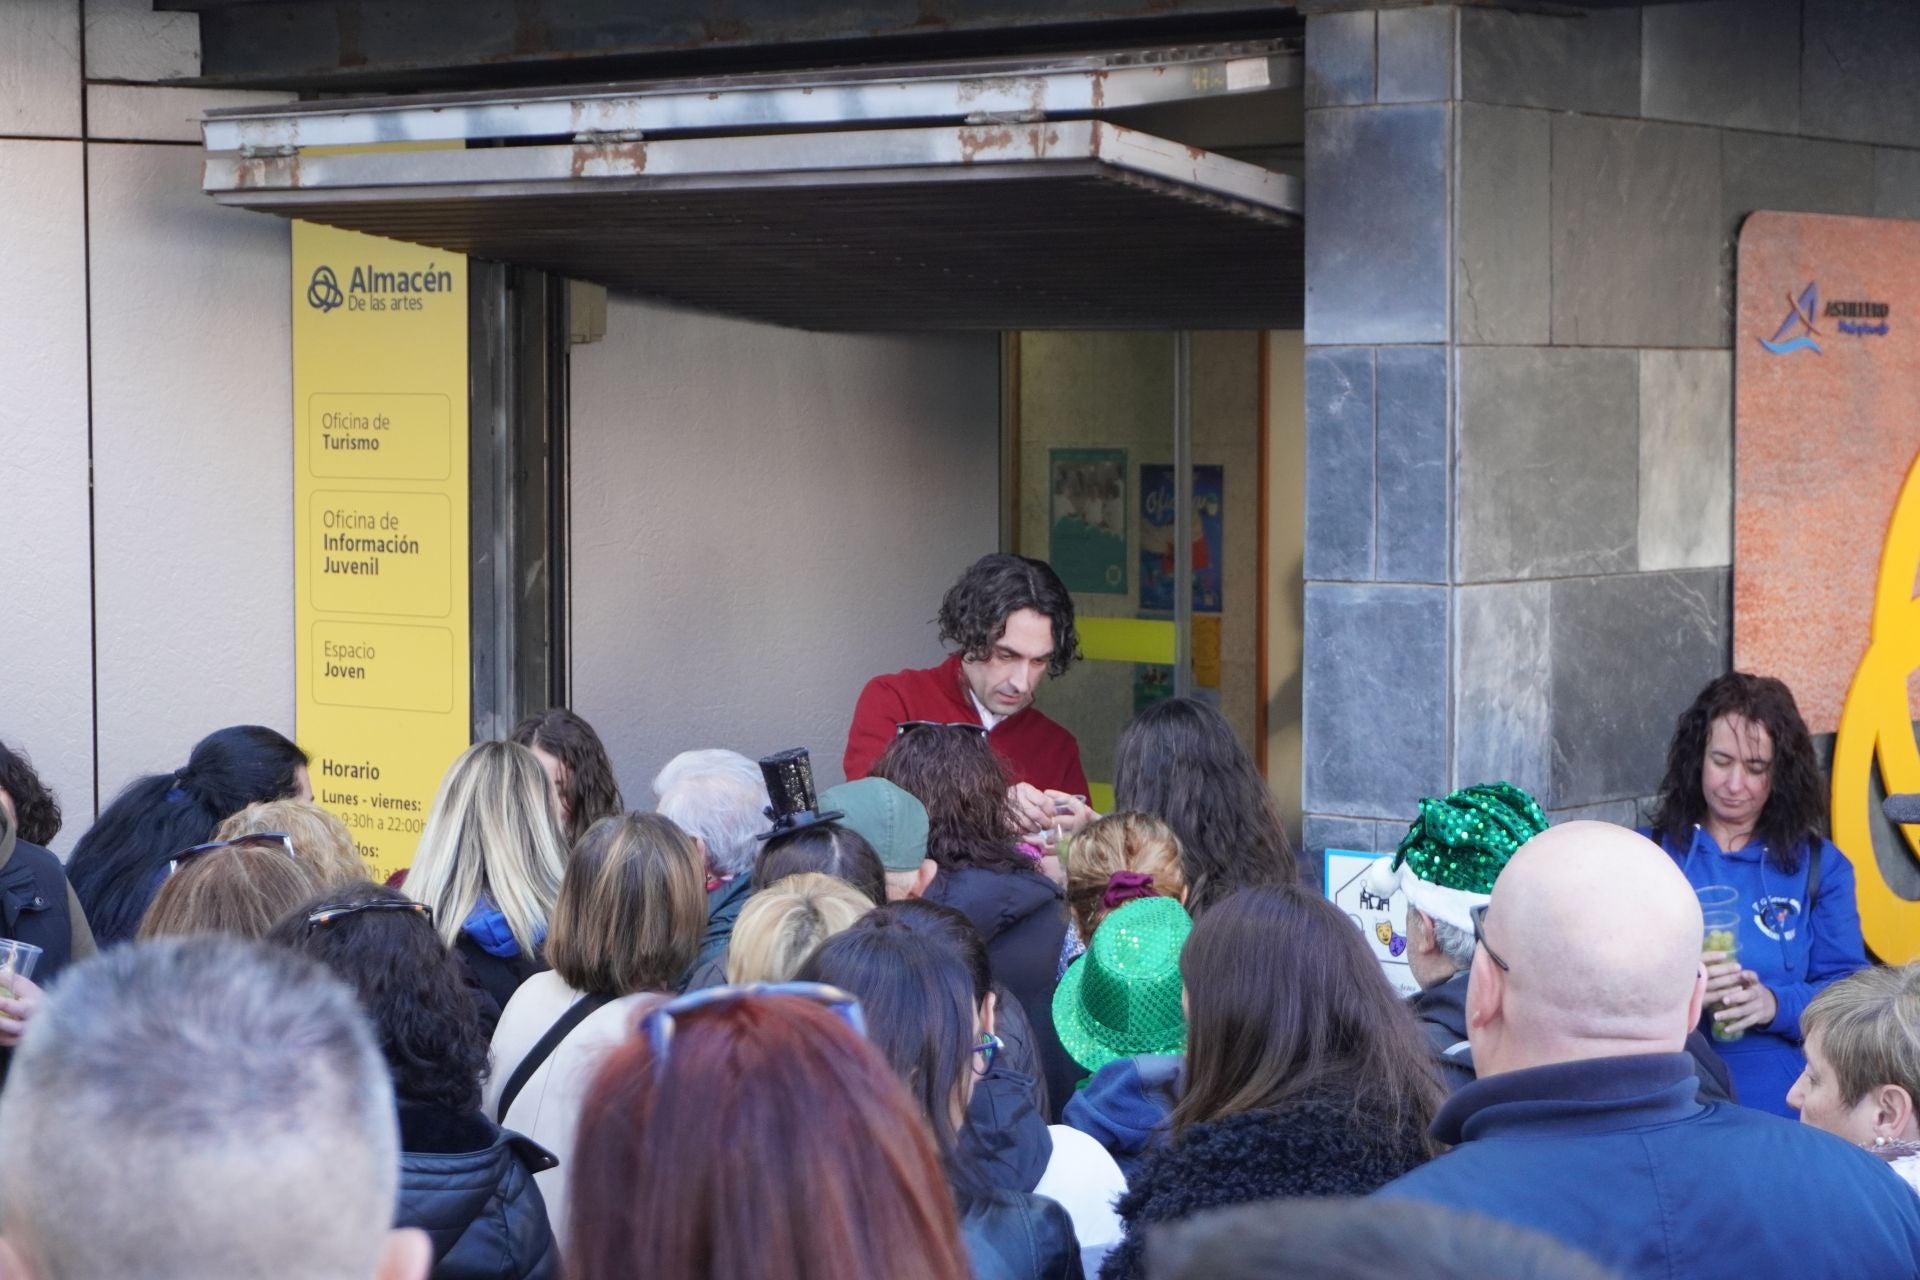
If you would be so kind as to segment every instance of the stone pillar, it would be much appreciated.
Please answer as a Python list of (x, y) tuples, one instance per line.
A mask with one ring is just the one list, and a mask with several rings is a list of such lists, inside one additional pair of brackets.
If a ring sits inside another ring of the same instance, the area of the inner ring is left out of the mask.
[[(1629, 822), (1657, 785), (1673, 718), (1728, 658), (1731, 458), (1730, 247), (1721, 168), (1724, 130), (1642, 119), (1642, 99), (1690, 78), (1686, 31), (1671, 37), (1648, 10), (1649, 63), (1643, 77), (1640, 10), (1563, 17), (1432, 7), (1312, 14), (1307, 29), (1307, 503), (1303, 777), (1305, 846), (1391, 849), (1421, 796), (1503, 778), (1532, 791), (1553, 814)], [(1762, 4), (1784, 27), (1795, 5)]]

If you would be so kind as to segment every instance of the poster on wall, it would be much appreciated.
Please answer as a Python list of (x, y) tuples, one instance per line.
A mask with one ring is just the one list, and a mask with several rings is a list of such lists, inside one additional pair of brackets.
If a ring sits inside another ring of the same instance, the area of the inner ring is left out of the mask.
[(309, 754), (315, 799), (347, 825), (370, 875), (377, 881), (409, 865), (444, 771), (470, 742), (467, 265), (464, 256), (297, 221), (292, 228), (296, 737)]
[[(1172, 612), (1174, 605), (1175, 540), (1173, 466), (1160, 464), (1141, 466), (1140, 608)], [(1221, 465), (1195, 465), (1193, 471), (1191, 542), (1192, 548), (1192, 610), (1196, 613), (1218, 613), (1222, 610), (1224, 481)]]
[(1376, 861), (1392, 855), (1328, 849), (1323, 854), (1323, 894), (1344, 912), (1365, 937), (1370, 948), (1397, 992), (1404, 997), (1419, 991), (1406, 956), (1405, 916), (1406, 906), (1404, 895), (1398, 892), (1383, 900), (1365, 889), (1365, 879)]
[(1050, 487), (1049, 562), (1070, 591), (1077, 593), (1125, 595), (1128, 591), (1127, 560), (1127, 453), (1125, 449), (1050, 449)]
[(1883, 960), (1899, 964), (1920, 957), (1920, 880), (1907, 853), (1920, 854), (1920, 831), (1891, 829), (1880, 820), (1872, 793), (1920, 791), (1920, 751), (1913, 728), (1920, 706), (1920, 609), (1913, 596), (1920, 565), (1920, 222), (1763, 212), (1746, 220), (1739, 238), (1735, 355), (1734, 665), (1785, 680), (1815, 738), (1833, 734), (1830, 827), (1833, 839), (1852, 862), (1865, 942)]

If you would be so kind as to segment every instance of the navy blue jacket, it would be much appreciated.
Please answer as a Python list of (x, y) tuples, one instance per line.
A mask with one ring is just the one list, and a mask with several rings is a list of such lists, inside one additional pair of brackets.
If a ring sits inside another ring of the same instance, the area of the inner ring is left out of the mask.
[(1742, 1106), (1699, 1103), (1693, 1059), (1677, 1053), (1608, 1058), (1528, 1069), (1481, 1079), (1454, 1094), (1435, 1119), (1433, 1135), (1455, 1149), (1395, 1180), (1377, 1192), (1477, 1212), (1552, 1236), (1631, 1278), (1873, 1277), (1877, 1280), (1920, 1276), (1920, 1199), (1884, 1162), (1832, 1135)]
[[(1828, 840), (1809, 842), (1822, 870), (1816, 898), (1809, 912), (1806, 900), (1810, 861), (1804, 852), (1793, 875), (1782, 872), (1765, 860), (1766, 846), (1757, 841), (1729, 854), (1700, 826), (1682, 838), (1668, 832), (1660, 843), (1695, 887), (1726, 884), (1739, 891), (1738, 957), (1776, 997), (1778, 1012), (1769, 1024), (1749, 1030), (1738, 1042), (1715, 1043), (1734, 1079), (1742, 1103), (1792, 1118), (1784, 1098), (1802, 1069), (1800, 1015), (1813, 996), (1833, 982), (1866, 966), (1852, 870), (1847, 858)], [(1711, 1010), (1703, 1011), (1702, 1028), (1710, 1030)]]

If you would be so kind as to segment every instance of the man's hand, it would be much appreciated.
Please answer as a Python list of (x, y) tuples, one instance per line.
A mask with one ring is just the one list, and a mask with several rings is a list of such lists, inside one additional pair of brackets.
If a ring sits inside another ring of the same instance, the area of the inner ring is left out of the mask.
[(1009, 788), (1007, 794), (1008, 809), (1015, 831), (1023, 835), (1035, 834), (1052, 829), (1055, 818), (1055, 803), (1050, 794), (1022, 781)]
[(26, 1025), (39, 1011), (43, 998), (42, 990), (28, 978), (13, 974), (8, 980), (14, 993), (11, 999), (0, 996), (0, 1048), (11, 1048), (17, 1045), (25, 1032)]

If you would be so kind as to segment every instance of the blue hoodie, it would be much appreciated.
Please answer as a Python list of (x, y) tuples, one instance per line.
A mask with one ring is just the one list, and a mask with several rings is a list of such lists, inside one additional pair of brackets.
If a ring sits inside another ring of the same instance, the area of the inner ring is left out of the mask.
[(1064, 1123), (1098, 1140), (1129, 1178), (1142, 1155), (1165, 1140), (1168, 1120), (1184, 1082), (1184, 1058), (1177, 1055), (1145, 1055), (1115, 1060), (1100, 1068), (1067, 1102), (1063, 1115)]
[[(1734, 852), (1723, 851), (1704, 827), (1695, 826), (1683, 842), (1668, 834), (1660, 843), (1695, 887), (1730, 885), (1739, 892), (1738, 958), (1744, 967), (1754, 970), (1777, 1000), (1777, 1014), (1767, 1026), (1750, 1029), (1740, 1041), (1715, 1043), (1735, 1081), (1742, 1103), (1789, 1117), (1795, 1114), (1784, 1098), (1802, 1069), (1800, 1016), (1815, 994), (1838, 979), (1867, 966), (1850, 861), (1831, 843), (1822, 839), (1811, 846), (1820, 861), (1820, 881), (1809, 921), (1805, 903), (1810, 860), (1803, 855), (1794, 874), (1783, 873), (1766, 860), (1766, 846), (1757, 840)], [(1710, 1029), (1711, 1013), (1704, 1013), (1702, 1027)]]

